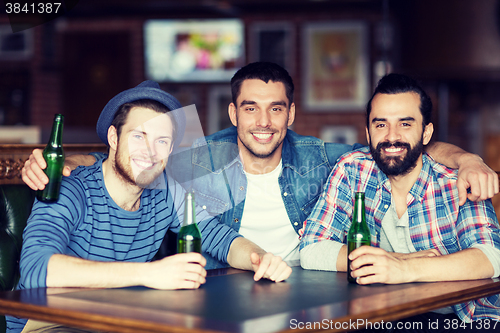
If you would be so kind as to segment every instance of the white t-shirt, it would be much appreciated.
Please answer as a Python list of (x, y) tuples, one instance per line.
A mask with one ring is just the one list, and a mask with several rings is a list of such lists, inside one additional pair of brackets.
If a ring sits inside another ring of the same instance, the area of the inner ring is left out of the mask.
[(266, 251), (281, 257), (284, 261), (299, 260), (299, 237), (292, 226), (284, 205), (280, 191), (278, 179), (282, 169), (282, 164), (280, 160), (280, 163), (272, 172), (259, 175), (250, 174), (245, 172), (247, 179), (247, 189), (243, 213), (239, 233), (245, 237), (258, 245)]

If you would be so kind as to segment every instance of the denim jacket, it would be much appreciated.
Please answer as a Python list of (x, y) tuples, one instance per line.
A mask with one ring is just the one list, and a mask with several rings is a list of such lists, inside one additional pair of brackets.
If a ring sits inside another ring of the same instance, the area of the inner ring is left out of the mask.
[[(169, 170), (178, 181), (188, 190), (194, 190), (197, 203), (211, 215), (219, 217), (220, 221), (239, 231), (246, 195), (247, 181), (239, 155), (237, 144), (237, 131), (235, 126), (196, 140), (191, 149), (183, 152), (172, 155), (169, 161)], [(353, 149), (353, 146), (336, 143), (326, 143), (318, 138), (299, 135), (291, 130), (288, 130), (283, 143), (282, 156), (282, 171), (279, 177), (279, 182), (282, 198), (288, 215), (293, 227), (297, 233), (312, 210), (335, 163), (341, 155)], [(225, 265), (207, 256), (207, 269), (225, 267)]]

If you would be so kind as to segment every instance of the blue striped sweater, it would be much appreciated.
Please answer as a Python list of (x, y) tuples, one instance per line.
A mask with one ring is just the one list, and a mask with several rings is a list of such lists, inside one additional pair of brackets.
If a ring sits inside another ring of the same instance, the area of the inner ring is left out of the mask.
[[(56, 203), (51, 204), (35, 201), (33, 208), (23, 235), (23, 246), (20, 263), (21, 279), (17, 289), (45, 287), (48, 261), (53, 254), (64, 254), (96, 261), (119, 261), (142, 262), (150, 261), (157, 252), (168, 228), (175, 232), (179, 231), (184, 211), (184, 191), (180, 185), (168, 177), (168, 190), (157, 190), (145, 189), (141, 196), (140, 209), (132, 212), (120, 208), (111, 198), (104, 185), (101, 160), (92, 166), (77, 168), (70, 177), (64, 177), (61, 187), (60, 198)], [(225, 262), (231, 242), (240, 235), (198, 207), (196, 217), (203, 237), (202, 250)], [(20, 332), (25, 324), (26, 320), (7, 317), (9, 332)]]

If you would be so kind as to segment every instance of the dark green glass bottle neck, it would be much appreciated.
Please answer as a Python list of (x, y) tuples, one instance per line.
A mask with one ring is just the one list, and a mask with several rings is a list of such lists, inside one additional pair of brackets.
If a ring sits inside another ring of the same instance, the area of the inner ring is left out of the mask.
[(64, 121), (64, 116), (60, 114), (56, 114), (54, 118), (54, 120), (50, 137), (48, 144), (48, 145), (53, 146), (62, 146), (63, 127)]

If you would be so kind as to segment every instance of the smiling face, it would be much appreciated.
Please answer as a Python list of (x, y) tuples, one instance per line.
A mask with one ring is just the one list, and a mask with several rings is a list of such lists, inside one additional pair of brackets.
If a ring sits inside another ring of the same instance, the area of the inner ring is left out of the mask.
[(295, 114), (295, 106), (292, 102), (291, 106), (287, 98), (284, 84), (280, 82), (266, 82), (256, 79), (247, 79), (241, 84), (240, 93), (236, 101), (236, 106), (232, 102), (229, 107), (229, 115), (232, 122), (237, 128), (238, 136), (238, 146), (246, 169), (249, 164), (253, 162), (264, 163), (271, 167), (278, 165), (281, 158), (281, 153), (283, 141), (286, 135), (287, 129), (293, 122)]
[(433, 130), (433, 126), (430, 122), (423, 130), (423, 118), (420, 109), (420, 98), (418, 94), (411, 92), (406, 93), (390, 94), (376, 94), (371, 103), (371, 112), (368, 120), (367, 137), (372, 155), (379, 168), (388, 176), (393, 176), (404, 175), (412, 171), (417, 165), (421, 164), (421, 157), (423, 150), (423, 146), (427, 144), (431, 138)]
[(169, 116), (157, 112), (150, 109), (139, 107), (133, 107), (130, 111), (127, 117), (126, 122), (123, 126), (117, 143), (115, 161), (113, 168), (123, 181), (131, 185), (136, 185), (142, 188), (146, 187), (156, 179), (163, 171), (166, 165), (173, 146), (173, 125)]

